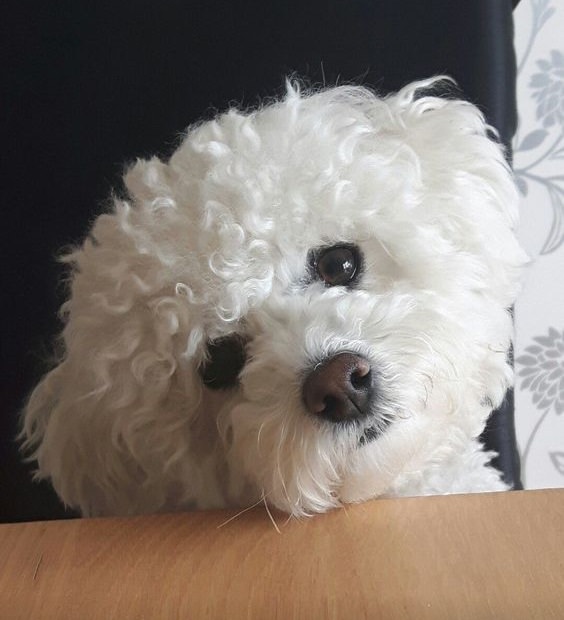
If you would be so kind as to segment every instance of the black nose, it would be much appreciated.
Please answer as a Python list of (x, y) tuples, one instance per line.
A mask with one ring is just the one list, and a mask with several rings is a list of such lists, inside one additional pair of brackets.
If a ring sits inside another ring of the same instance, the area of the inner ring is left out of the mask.
[(246, 340), (237, 333), (208, 342), (207, 359), (199, 368), (199, 373), (203, 383), (211, 389), (227, 389), (235, 387), (238, 383), (239, 379), (239, 375), (245, 364), (246, 360), (246, 354), (245, 350)]
[(308, 411), (313, 414), (334, 422), (343, 422), (355, 420), (364, 417), (370, 413), (375, 391), (374, 384), (374, 374), (368, 361), (362, 356), (348, 352), (344, 352), (331, 357), (310, 373), (303, 384), (302, 394), (305, 405)]

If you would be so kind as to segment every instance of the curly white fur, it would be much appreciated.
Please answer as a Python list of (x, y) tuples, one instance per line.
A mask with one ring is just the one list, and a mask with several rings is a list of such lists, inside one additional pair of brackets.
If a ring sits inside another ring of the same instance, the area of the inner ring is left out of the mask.
[[(296, 516), (380, 496), (495, 490), (506, 488), (477, 440), (492, 409), (500, 404), (513, 378), (507, 358), (513, 332), (509, 308), (514, 302), (525, 257), (514, 236), (517, 196), (511, 173), (479, 110), (468, 103), (423, 94), (436, 81), (427, 79), (384, 99), (361, 87), (341, 87), (305, 93), (290, 83), (284, 99), (248, 113), (233, 109), (209, 122), (191, 127), (167, 164), (156, 158), (135, 163), (124, 176), (128, 198), (115, 200), (112, 212), (99, 216), (84, 244), (65, 259), (72, 265), (71, 296), (64, 306), (64, 355), (31, 395), (23, 420), (24, 447), (39, 461), (38, 476), (50, 478), (61, 499), (88, 515), (127, 514), (196, 507), (245, 506), (261, 499)], [(358, 443), (365, 428), (323, 424), (306, 412), (301, 395), (303, 377), (313, 362), (343, 350), (362, 353), (379, 371), (389, 427), (375, 442)], [(363, 253), (365, 268), (357, 288), (329, 287), (305, 280), (309, 250), (336, 242), (355, 243)], [(197, 368), (207, 359), (207, 342), (237, 332), (246, 336), (248, 358), (237, 389), (213, 391), (203, 386)]]

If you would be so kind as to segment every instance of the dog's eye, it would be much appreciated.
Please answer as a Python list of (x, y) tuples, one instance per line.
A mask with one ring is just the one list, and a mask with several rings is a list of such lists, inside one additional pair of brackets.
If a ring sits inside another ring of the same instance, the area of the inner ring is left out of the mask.
[(338, 245), (323, 249), (314, 255), (314, 268), (317, 275), (328, 286), (345, 286), (349, 285), (355, 281), (360, 271), (360, 253), (357, 247), (349, 245)]
[(223, 389), (229, 389), (237, 386), (238, 382), (238, 377), (246, 362), (245, 339), (239, 335), (233, 334), (233, 335), (221, 338), (208, 343), (208, 359), (199, 369), (199, 373), (203, 383), (209, 388), (214, 390)]

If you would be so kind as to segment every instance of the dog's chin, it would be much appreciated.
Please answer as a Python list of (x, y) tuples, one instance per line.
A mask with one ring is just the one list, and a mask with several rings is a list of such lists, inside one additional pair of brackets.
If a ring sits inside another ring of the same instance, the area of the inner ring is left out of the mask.
[(392, 422), (389, 420), (378, 420), (378, 421), (365, 428), (359, 438), (358, 445), (359, 448), (367, 445), (378, 440), (381, 436), (382, 437)]
[(378, 440), (374, 438), (356, 451), (352, 456), (347, 469), (344, 473), (338, 493), (338, 499), (341, 504), (357, 503), (376, 498), (386, 493), (390, 484), (389, 473), (387, 469), (376, 455), (378, 451)]

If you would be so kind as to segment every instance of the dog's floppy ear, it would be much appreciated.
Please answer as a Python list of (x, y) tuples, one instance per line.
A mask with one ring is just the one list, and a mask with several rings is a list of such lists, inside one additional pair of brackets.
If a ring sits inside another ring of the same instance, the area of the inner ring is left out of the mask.
[[(39, 462), (38, 477), (51, 479), (58, 494), (68, 505), (79, 508), (86, 515), (158, 509), (165, 500), (167, 491), (162, 464), (172, 468), (183, 459), (191, 416), (196, 409), (200, 386), (192, 361), (203, 332), (176, 280), (181, 270), (173, 260), (177, 252), (164, 244), (177, 216), (168, 184), (166, 166), (156, 159), (136, 164), (125, 177), (132, 200), (115, 200), (113, 212), (100, 216), (83, 245), (64, 259), (71, 267), (71, 296), (62, 308), (66, 324), (63, 333), (64, 349), (58, 364), (34, 390), (24, 411), (22, 437), (24, 450)], [(179, 393), (193, 396), (180, 402)]]
[(475, 380), (489, 400), (498, 406), (512, 377), (506, 354), (510, 346), (512, 331), (510, 309), (521, 287), (522, 268), (529, 261), (515, 235), (519, 198), (511, 169), (506, 159), (504, 148), (478, 108), (469, 102), (447, 96), (436, 97), (437, 79), (409, 85), (386, 100), (395, 122), (393, 131), (400, 144), (401, 155), (410, 165), (413, 203), (408, 206), (410, 216), (432, 232), (439, 243), (429, 249), (437, 257), (437, 285), (481, 312), (483, 317), (481, 332), (474, 339), (480, 343), (483, 356)]

